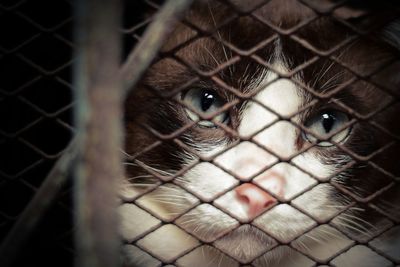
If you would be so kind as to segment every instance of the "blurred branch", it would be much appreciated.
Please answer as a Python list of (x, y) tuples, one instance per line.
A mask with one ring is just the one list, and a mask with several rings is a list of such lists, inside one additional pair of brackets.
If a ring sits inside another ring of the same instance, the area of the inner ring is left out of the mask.
[(70, 172), (73, 161), (76, 157), (77, 153), (77, 143), (75, 138), (65, 150), (63, 154), (55, 164), (32, 199), (19, 216), (17, 220), (3, 242), (0, 248), (0, 266), (5, 267), (10, 266), (15, 260), (17, 256), (34, 230), (49, 207), (53, 204), (57, 194), (64, 184)]
[(121, 72), (123, 83), (123, 89), (125, 93), (128, 93), (136, 84), (150, 65), (154, 59), (167, 37), (172, 31), (175, 24), (184, 11), (189, 7), (193, 0), (168, 0), (162, 7), (157, 14), (154, 20), (148, 28), (140, 41), (129, 55), (126, 61), (121, 68)]

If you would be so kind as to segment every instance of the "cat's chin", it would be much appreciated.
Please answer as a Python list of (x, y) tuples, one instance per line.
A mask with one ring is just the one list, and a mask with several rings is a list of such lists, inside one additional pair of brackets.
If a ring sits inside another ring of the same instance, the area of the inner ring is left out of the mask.
[(243, 263), (249, 263), (257, 257), (264, 253), (266, 250), (270, 249), (276, 245), (276, 241), (264, 233), (260, 230), (253, 226), (248, 224), (243, 224), (241, 226), (224, 236), (214, 242), (215, 247), (219, 249), (230, 256)]

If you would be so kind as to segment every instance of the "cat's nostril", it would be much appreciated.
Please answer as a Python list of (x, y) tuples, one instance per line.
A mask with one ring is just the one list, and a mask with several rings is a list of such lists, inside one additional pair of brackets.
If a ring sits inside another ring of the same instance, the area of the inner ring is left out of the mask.
[(264, 204), (264, 208), (267, 208), (276, 202), (274, 201), (276, 200), (267, 202)]
[(267, 208), (276, 203), (276, 199), (271, 196), (270, 194), (251, 183), (244, 183), (235, 189), (236, 194), (239, 201), (246, 207), (248, 219), (250, 220), (257, 216)]
[(242, 195), (237, 194), (239, 195), (237, 195), (240, 201), (244, 203), (249, 204), (250, 203), (250, 199), (246, 196)]

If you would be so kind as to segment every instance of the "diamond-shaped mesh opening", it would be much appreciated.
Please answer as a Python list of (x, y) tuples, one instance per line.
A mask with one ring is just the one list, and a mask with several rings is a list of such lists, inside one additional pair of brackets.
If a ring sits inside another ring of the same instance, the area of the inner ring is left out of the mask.
[[(13, 134), (22, 130), (27, 126), (33, 122), (37, 121), (40, 117), (40, 113), (36, 111), (31, 107), (27, 104), (21, 101), (15, 97), (8, 97), (0, 102), (0, 125), (1, 123), (0, 130), (8, 134)], [(8, 118), (11, 113), (15, 120), (9, 120)]]
[(41, 159), (40, 154), (36, 151), (25, 144), (19, 141), (13, 140), (7, 140), (7, 142), (2, 143), (0, 153), (1, 160), (3, 164), (0, 171), (8, 176), (12, 176), (17, 174), (26, 169), (33, 164)]
[(71, 6), (70, 2), (65, 0), (56, 2), (49, 0), (45, 0), (41, 2), (42, 5), (53, 12), (49, 12), (44, 16), (43, 12), (37, 6), (37, 2), (30, 0), (28, 0), (18, 7), (18, 11), (31, 20), (34, 24), (44, 28), (45, 29), (52, 29), (56, 27), (65, 21), (71, 19)]
[[(373, 1), (256, 0), (195, 1), (177, 23), (144, 76), (127, 97), (124, 108), (125, 144), (123, 149), (126, 175), (119, 187), (120, 206), (118, 210), (124, 266), (380, 266), (400, 265), (398, 254), (400, 235), (398, 227), (400, 216), (398, 146), (400, 129), (398, 125), (399, 103), (399, 6), (389, 1), (379, 6)], [(0, 41), (1, 99), (0, 153), (3, 164), (0, 169), (0, 241), (6, 236), (75, 132), (71, 114), (77, 106), (72, 99), (73, 85), (71, 78), (74, 41), (72, 36), (71, 1), (13, 1), (0, 1), (0, 20), (9, 38)], [(71, 184), (67, 183), (27, 246), (35, 248), (22, 251), (16, 266), (72, 265), (74, 227), (71, 208)], [(144, 34), (163, 7), (164, 1), (125, 1), (121, 31), (123, 39), (123, 60), (143, 40)], [(59, 258), (55, 264), (43, 251)]]
[[(21, 138), (26, 141), (29, 145), (33, 145), (35, 149), (39, 150), (42, 153), (49, 155), (55, 155), (64, 148), (67, 144), (70, 138), (70, 130), (65, 128), (61, 125), (53, 121), (49, 120), (44, 120), (23, 133), (21, 134)], [(58, 137), (56, 142), (49, 139), (45, 137), (40, 135), (40, 128), (51, 128), (53, 135)]]
[[(10, 93), (16, 91), (25, 85), (28, 84), (36, 78), (39, 74), (37, 70), (33, 67), (32, 67), (17, 56), (8, 55), (0, 58), (0, 68), (1, 72), (7, 74), (0, 77), (1, 85), (0, 91)], [(12, 75), (16, 73), (19, 75)]]
[[(10, 12), (11, 13), (5, 13), (0, 16), (0, 23), (1, 27), (0, 29), (2, 33), (6, 36), (10, 36), (10, 38), (2, 38), (2, 41), (0, 43), (0, 47), (1, 47), (7, 50), (13, 50), (21, 44), (35, 36), (37, 33), (32, 25), (22, 17)], [(17, 35), (11, 35), (15, 31), (20, 33)], [(8, 26), (13, 24), (13, 27)]]
[[(32, 84), (27, 88), (25, 88), (21, 95), (25, 100), (41, 110), (48, 113), (54, 113), (61, 109), (61, 107), (64, 108), (71, 103), (71, 92), (70, 88), (66, 85), (52, 78), (46, 79), (41, 79), (37, 81)], [(41, 93), (45, 94), (45, 95), (54, 100), (53, 105), (48, 103), (41, 95)]]
[(32, 64), (45, 72), (50, 72), (55, 71), (62, 67), (71, 60), (71, 48), (69, 44), (60, 39), (53, 35), (43, 34), (22, 48), (20, 52), (24, 58), (28, 63)]

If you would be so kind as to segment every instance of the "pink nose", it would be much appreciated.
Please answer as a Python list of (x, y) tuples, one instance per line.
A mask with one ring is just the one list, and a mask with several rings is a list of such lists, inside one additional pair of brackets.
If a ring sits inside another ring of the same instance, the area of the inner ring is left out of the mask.
[(237, 196), (242, 203), (247, 206), (247, 211), (248, 219), (251, 220), (260, 214), (265, 210), (276, 202), (276, 199), (270, 195), (270, 194), (251, 183), (244, 183), (235, 189)]

